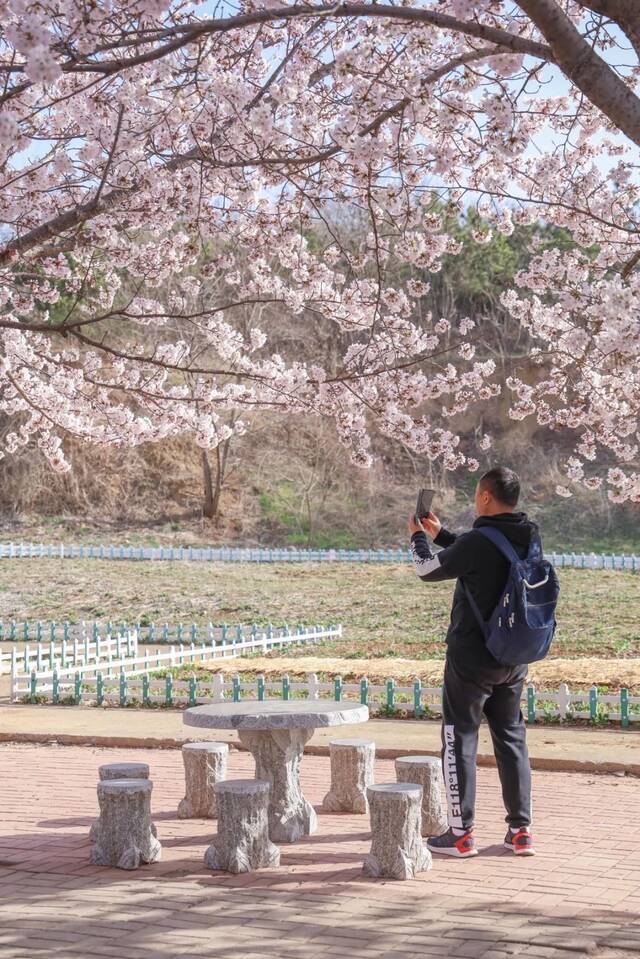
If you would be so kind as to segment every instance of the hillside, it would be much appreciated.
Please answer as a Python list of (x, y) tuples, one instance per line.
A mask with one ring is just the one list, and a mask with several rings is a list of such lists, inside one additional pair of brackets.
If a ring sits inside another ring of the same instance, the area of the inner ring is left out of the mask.
[[(272, 419), (257, 424), (230, 449), (215, 519), (203, 519), (204, 492), (201, 450), (187, 441), (130, 449), (73, 448), (73, 472), (53, 475), (37, 451), (26, 450), (15, 459), (0, 462), (0, 533), (3, 539), (46, 541), (120, 542), (146, 545), (185, 544), (294, 545), (316, 547), (356, 547), (398, 545), (407, 542), (406, 523), (420, 485), (436, 487), (435, 511), (453, 528), (464, 528), (473, 520), (472, 499), (475, 477), (469, 473), (447, 474), (410, 455), (403, 448), (380, 442), (379, 460), (370, 472), (356, 469), (338, 443), (329, 424), (312, 420), (293, 425)], [(535, 433), (527, 438), (522, 424), (516, 424), (497, 442), (492, 457), (485, 456), (481, 470), (496, 461), (510, 464), (519, 472), (523, 486), (522, 506), (540, 523), (548, 549), (640, 552), (640, 519), (637, 506), (615, 506), (601, 492), (586, 492), (567, 500), (555, 495), (555, 485), (560, 481), (558, 448), (545, 447)], [(210, 454), (214, 474), (216, 454)]]
[[(334, 422), (312, 414), (300, 415), (245, 411), (224, 413), (230, 427), (241, 414), (247, 430), (206, 454), (188, 437), (130, 448), (91, 446), (66, 436), (64, 445), (73, 468), (66, 474), (52, 473), (38, 447), (28, 445), (0, 459), (0, 531), (5, 538), (163, 543), (213, 543), (349, 547), (394, 545), (406, 542), (406, 523), (420, 485), (438, 489), (434, 510), (454, 529), (469, 525), (476, 476), (467, 472), (447, 473), (440, 465), (377, 432), (373, 416), (369, 425), (375, 464), (369, 471), (356, 468), (337, 439)], [(523, 507), (540, 522), (548, 545), (557, 549), (640, 551), (640, 515), (637, 507), (612, 505), (603, 492), (579, 488), (576, 497), (562, 500), (554, 490), (567, 482), (562, 468), (577, 438), (569, 429), (560, 434), (537, 425), (533, 416), (519, 422), (509, 418), (510, 393), (505, 383), (513, 371), (531, 379), (540, 373), (531, 367), (527, 334), (502, 308), (499, 297), (529, 260), (532, 248), (561, 247), (571, 242), (566, 232), (540, 224), (516, 229), (508, 238), (497, 233), (487, 246), (464, 241), (460, 255), (446, 257), (442, 272), (424, 275), (427, 290), (414, 321), (428, 328), (437, 317), (474, 318), (477, 331), (477, 358), (493, 360), (502, 394), (448, 419), (437, 401), (415, 409), (434, 425), (460, 433), (462, 450), (480, 460), (480, 472), (499, 462), (518, 470), (523, 483)], [(300, 358), (299, 319), (280, 309), (261, 316), (272, 348), (289, 361)], [(308, 325), (305, 359), (316, 357), (330, 370), (337, 360), (335, 333), (319, 320)], [(475, 222), (472, 212), (455, 226), (461, 240), (469, 240)], [(389, 265), (389, 281), (402, 284), (407, 265), (401, 262)], [(478, 449), (478, 440), (489, 433), (494, 441), (488, 453)], [(0, 417), (0, 441), (16, 424)], [(350, 226), (355, 244), (362, 226), (355, 222)], [(604, 477), (609, 464), (600, 461), (595, 468)], [(238, 323), (252, 324), (251, 316), (240, 313)], [(446, 362), (457, 363), (453, 344)]]

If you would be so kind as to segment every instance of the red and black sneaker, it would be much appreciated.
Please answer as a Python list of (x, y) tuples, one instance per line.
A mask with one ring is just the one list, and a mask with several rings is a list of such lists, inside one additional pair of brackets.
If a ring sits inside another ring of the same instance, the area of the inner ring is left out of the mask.
[(469, 830), (460, 836), (456, 836), (450, 827), (445, 833), (437, 837), (427, 839), (427, 848), (434, 853), (447, 855), (460, 858), (466, 858), (474, 856), (478, 854), (472, 830)]
[(513, 833), (509, 829), (504, 841), (504, 846), (512, 851), (517, 855), (530, 856), (535, 855), (535, 850), (532, 836), (528, 827), (521, 827), (517, 832)]

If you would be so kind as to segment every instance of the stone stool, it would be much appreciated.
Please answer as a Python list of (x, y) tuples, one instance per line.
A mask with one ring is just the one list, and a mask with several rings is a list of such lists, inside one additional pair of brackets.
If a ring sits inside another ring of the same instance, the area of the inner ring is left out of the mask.
[(372, 839), (371, 850), (364, 860), (363, 871), (365, 876), (403, 880), (414, 878), (417, 873), (431, 868), (431, 855), (421, 838), (421, 809), (422, 787), (415, 784), (403, 783), (368, 786), (367, 795), (370, 806)]
[(99, 765), (99, 777), (100, 781), (127, 779), (149, 779), (149, 764), (141, 762), (118, 762)]
[(423, 836), (431, 837), (440, 835), (446, 831), (448, 827), (447, 817), (442, 798), (444, 787), (441, 762), (440, 758), (428, 756), (407, 756), (396, 758), (395, 763), (396, 778), (398, 782), (413, 783), (422, 785), (422, 822), (421, 831)]
[(90, 860), (92, 864), (118, 867), (124, 869), (135, 869), (142, 863), (152, 863), (160, 858), (162, 847), (151, 831), (150, 805), (152, 786), (151, 780), (138, 778), (123, 780), (103, 780), (98, 785), (98, 797), (100, 808), (100, 816), (96, 842), (92, 848)]
[(226, 778), (228, 752), (229, 748), (226, 743), (212, 742), (185, 743), (182, 747), (182, 755), (185, 772), (186, 795), (179, 803), (177, 814), (179, 818), (215, 818), (217, 814), (217, 804), (213, 786)]
[(268, 781), (253, 779), (222, 781), (213, 786), (216, 795), (218, 811), (218, 832), (204, 855), (205, 865), (211, 869), (239, 873), (269, 867), (278, 867), (280, 860), (280, 850), (269, 840), (268, 825), (268, 806), (270, 785)]
[[(106, 781), (128, 779), (149, 779), (149, 764), (140, 762), (119, 762), (115, 763), (102, 764), (99, 768), (99, 777), (100, 781)], [(89, 837), (92, 842), (96, 842), (100, 820), (98, 817), (90, 827)], [(155, 837), (157, 833), (155, 826), (152, 822), (152, 832)]]
[(374, 783), (375, 742), (360, 739), (342, 739), (330, 741), (331, 786), (323, 801), (323, 810), (329, 812), (344, 812), (366, 814), (369, 810), (366, 792), (368, 786)]

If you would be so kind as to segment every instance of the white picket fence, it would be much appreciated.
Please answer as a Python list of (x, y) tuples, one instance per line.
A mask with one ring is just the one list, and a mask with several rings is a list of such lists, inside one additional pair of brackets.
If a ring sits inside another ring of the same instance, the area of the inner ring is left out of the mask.
[(46, 669), (52, 670), (56, 663), (61, 669), (70, 666), (74, 667), (92, 661), (103, 661), (107, 659), (119, 659), (136, 657), (138, 650), (138, 634), (135, 630), (105, 637), (98, 636), (94, 642), (85, 632), (84, 636), (75, 635), (72, 640), (63, 639), (59, 644), (55, 642), (15, 645), (9, 650), (0, 650), (0, 676), (10, 671), (13, 675), (22, 672), (30, 674), (32, 669), (41, 672)]
[[(407, 562), (411, 559), (408, 548), (358, 549), (354, 550), (334, 549), (256, 548), (209, 547), (146, 547), (107, 545), (20, 543), (0, 543), (0, 559), (40, 558), (81, 559), (86, 558), (124, 560), (177, 560), (223, 562)], [(633, 554), (605, 554), (568, 552), (564, 553), (546, 553), (547, 557), (557, 568), (613, 569), (640, 573), (640, 557)]]
[(102, 651), (102, 657), (96, 656), (96, 646), (90, 646), (90, 654), (86, 657), (81, 654), (72, 665), (64, 665), (55, 656), (39, 669), (32, 664), (25, 669), (24, 660), (18, 660), (14, 650), (11, 651), (11, 701), (19, 701), (25, 696), (42, 696), (53, 692), (57, 684), (62, 684), (62, 688), (79, 682), (83, 686), (97, 679), (98, 674), (107, 678), (122, 675), (128, 678), (161, 669), (172, 668), (190, 663), (204, 663), (217, 658), (266, 653), (275, 648), (298, 644), (318, 643), (323, 640), (340, 638), (342, 634), (342, 625), (306, 627), (306, 632), (285, 633), (270, 635), (266, 632), (239, 642), (188, 644), (152, 652), (148, 649), (143, 654), (138, 654), (137, 637), (133, 655), (127, 654), (114, 658), (110, 649)]
[[(77, 640), (82, 644), (89, 642), (96, 643), (119, 634), (124, 637), (129, 631), (135, 631), (141, 644), (153, 645), (158, 643), (178, 645), (187, 642), (242, 642), (248, 634), (254, 639), (265, 630), (268, 636), (291, 634), (289, 625), (274, 626), (270, 623), (262, 626), (256, 623), (231, 625), (227, 624), (166, 623), (142, 622), (82, 621), (76, 623), (47, 621), (11, 620), (6, 622), (0, 621), (0, 642), (56, 642), (60, 639), (68, 643)], [(299, 633), (306, 631), (305, 624), (298, 624), (293, 628)]]

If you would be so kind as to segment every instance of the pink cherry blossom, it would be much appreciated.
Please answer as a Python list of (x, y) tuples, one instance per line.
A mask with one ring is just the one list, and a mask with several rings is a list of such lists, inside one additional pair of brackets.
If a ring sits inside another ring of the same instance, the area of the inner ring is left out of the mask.
[[(426, 305), (432, 279), (463, 247), (454, 222), (474, 208), (474, 256), (521, 227), (545, 222), (571, 240), (555, 248), (534, 235), (528, 264), (501, 302), (529, 345), (528, 374), (513, 366), (506, 381), (511, 415), (569, 435), (574, 447), (563, 468), (567, 483), (595, 489), (604, 481), (613, 500), (640, 502), (640, 174), (637, 150), (640, 140), (638, 33), (628, 4), (606, 4), (611, 20), (602, 21), (602, 0), (554, 0), (527, 5), (498, 0), (421, 0), (420, 5), (295, 4), (273, 0), (241, 0), (233, 10), (150, 0), (115, 0), (87, 5), (79, 0), (0, 0), (3, 30), (0, 40), (0, 410), (10, 423), (0, 456), (36, 442), (56, 471), (66, 469), (65, 436), (101, 445), (135, 445), (187, 434), (205, 449), (251, 426), (250, 413), (256, 409), (326, 417), (359, 467), (371, 465), (373, 429), (450, 469), (475, 467), (461, 450), (459, 424), (479, 402), (478, 417), (501, 390), (495, 363), (486, 357), (479, 317), (432, 316)], [(300, 335), (282, 337), (284, 322)]]

